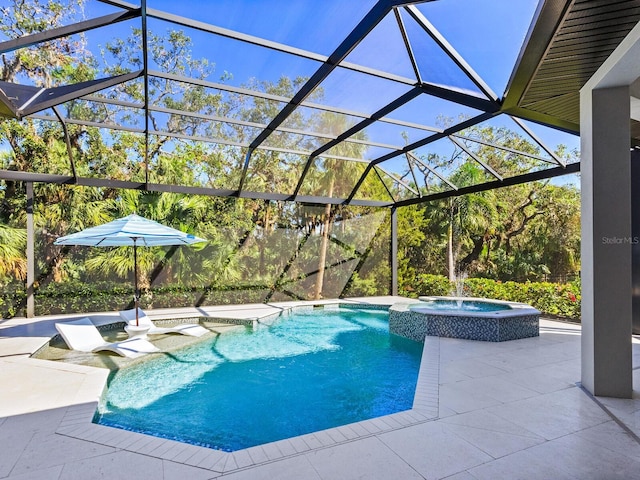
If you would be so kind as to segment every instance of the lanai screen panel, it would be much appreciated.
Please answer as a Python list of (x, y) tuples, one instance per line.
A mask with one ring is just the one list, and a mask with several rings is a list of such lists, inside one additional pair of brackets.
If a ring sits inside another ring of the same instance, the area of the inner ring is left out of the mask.
[[(497, 7), (490, 2), (477, 2), (462, 9), (460, 2), (340, 1), (287, 3), (283, 0), (193, 3), (152, 0), (136, 2), (87, 0), (77, 9), (72, 5), (30, 32), (7, 31), (1, 48), (9, 61), (23, 55), (44, 55), (54, 72), (19, 70), (12, 76), (5, 71), (3, 114), (25, 120), (48, 120), (60, 138), (70, 138), (67, 167), (54, 168), (44, 162), (23, 165), (21, 171), (59, 175), (51, 181), (81, 183), (84, 176), (131, 183), (131, 188), (152, 188), (153, 184), (170, 185), (173, 191), (182, 187), (209, 188), (212, 195), (325, 203), (391, 202), (418, 200), (435, 189), (446, 190), (452, 187), (442, 180), (417, 181), (414, 156), (434, 142), (449, 141), (463, 153), (458, 162), (475, 162), (472, 141), (459, 136), (500, 115), (504, 82), (487, 71), (480, 38), (492, 46), (509, 37), (509, 45), (520, 45), (535, 9), (535, 0), (528, 0), (525, 8), (499, 13), (510, 18), (489, 30), (481, 18), (490, 18)], [(191, 179), (172, 174), (165, 164), (183, 154), (189, 159), (183, 164), (194, 172)], [(23, 85), (47, 91), (17, 103), (10, 96)], [(99, 154), (121, 165), (96, 169), (82, 167)], [(316, 184), (330, 168), (340, 173), (340, 187)], [(557, 160), (513, 173), (521, 175), (559, 166)], [(447, 13), (460, 15), (455, 30), (446, 21)], [(490, 172), (473, 178), (479, 182), (500, 177)], [(81, 84), (98, 78), (103, 87)], [(46, 57), (53, 49), (65, 59)], [(423, 167), (422, 177), (436, 175)], [(484, 152), (498, 147), (483, 145)], [(118, 75), (130, 75), (120, 83)], [(527, 158), (516, 151), (510, 155)]]

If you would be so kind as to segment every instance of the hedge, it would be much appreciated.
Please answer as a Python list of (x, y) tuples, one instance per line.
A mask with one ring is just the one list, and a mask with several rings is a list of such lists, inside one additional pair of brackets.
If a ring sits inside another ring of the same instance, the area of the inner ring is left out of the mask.
[[(576, 282), (567, 284), (558, 284), (546, 282), (503, 282), (481, 278), (469, 278), (464, 281), (464, 295), (469, 296), (514, 301), (530, 304), (546, 315), (561, 317), (574, 320), (580, 320), (580, 284)], [(52, 283), (37, 290), (35, 295), (36, 315), (84, 312), (113, 311), (132, 307), (132, 287), (128, 285), (103, 282), (88, 284), (76, 282), (57, 284)], [(253, 303), (263, 303), (271, 292), (269, 286), (247, 284), (230, 286), (208, 286), (196, 287), (174, 286), (155, 288), (142, 294), (141, 303), (142, 308), (157, 308)], [(421, 274), (411, 282), (403, 282), (399, 294), (413, 298), (423, 295), (445, 296), (455, 292), (455, 286), (444, 276)], [(23, 285), (15, 284), (4, 288), (0, 295), (0, 307), (3, 319), (25, 315), (25, 293)]]
[[(129, 285), (100, 282), (89, 284), (77, 282), (67, 282), (58, 284), (52, 283), (35, 291), (35, 315), (44, 315), (68, 313), (114, 311), (133, 307), (133, 288)], [(269, 287), (264, 285), (235, 285), (230, 287), (222, 286), (208, 286), (196, 287), (174, 286), (156, 288), (142, 292), (140, 302), (141, 308), (166, 308), (175, 307), (254, 303), (264, 302), (270, 292)], [(25, 315), (26, 294), (23, 285), (12, 285), (3, 289), (0, 295), (0, 306), (2, 318)]]
[[(545, 282), (531, 282), (521, 283), (509, 281), (505, 282), (482, 278), (469, 278), (464, 281), (464, 296), (479, 297), (527, 303), (547, 315), (579, 321), (580, 315), (581, 290), (579, 282), (560, 284)], [(438, 296), (455, 294), (455, 287), (446, 277), (438, 275), (419, 275), (413, 282), (403, 284), (400, 294), (406, 296), (414, 298), (423, 295), (427, 296), (431, 295)]]
[(416, 298), (419, 296), (443, 296), (452, 294), (455, 290), (455, 288), (451, 282), (445, 277), (441, 275), (420, 274), (415, 278), (413, 282), (408, 283), (404, 283), (401, 287), (400, 295), (406, 296), (412, 298)]

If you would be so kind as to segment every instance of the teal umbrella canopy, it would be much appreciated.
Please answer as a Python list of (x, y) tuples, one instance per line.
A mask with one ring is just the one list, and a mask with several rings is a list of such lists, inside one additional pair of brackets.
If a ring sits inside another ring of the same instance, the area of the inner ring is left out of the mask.
[(89, 228), (66, 236), (60, 237), (53, 243), (57, 245), (72, 245), (95, 246), (149, 246), (188, 245), (206, 241), (206, 240), (134, 214), (127, 216), (99, 226)]
[(138, 309), (139, 303), (137, 257), (137, 247), (141, 245), (149, 247), (156, 246), (171, 246), (188, 245), (196, 243), (205, 242), (206, 240), (134, 214), (127, 216), (99, 226), (93, 227), (56, 239), (55, 245), (75, 245), (104, 247), (123, 246), (134, 246), (134, 297), (136, 317), (136, 325), (138, 325)]

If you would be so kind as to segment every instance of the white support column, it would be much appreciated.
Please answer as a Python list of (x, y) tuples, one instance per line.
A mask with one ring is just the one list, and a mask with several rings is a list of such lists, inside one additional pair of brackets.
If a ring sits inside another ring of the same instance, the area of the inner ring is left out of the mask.
[(605, 88), (585, 88), (581, 93), (581, 162), (582, 232), (581, 256), (582, 262), (582, 383), (593, 395), (631, 398), (633, 389), (632, 370), (631, 332), (632, 328), (631, 207), (630, 136), (630, 98), (628, 85)]

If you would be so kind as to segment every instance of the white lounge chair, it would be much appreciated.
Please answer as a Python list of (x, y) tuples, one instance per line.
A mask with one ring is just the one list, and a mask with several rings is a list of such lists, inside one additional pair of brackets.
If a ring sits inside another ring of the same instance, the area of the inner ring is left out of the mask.
[[(148, 335), (175, 333), (199, 337), (209, 332), (210, 331), (200, 325), (194, 324), (179, 324), (172, 327), (157, 327), (145, 313), (142, 309), (138, 308), (138, 326), (149, 326)], [(120, 311), (119, 314), (121, 318), (131, 326), (136, 325), (135, 314), (135, 309), (129, 309), (131, 310)]]
[(148, 341), (138, 338), (130, 339), (118, 342), (106, 342), (96, 327), (89, 318), (86, 317), (79, 320), (54, 324), (57, 330), (65, 341), (69, 348), (84, 352), (110, 351), (129, 358), (135, 358), (148, 353), (159, 352), (160, 350)]

